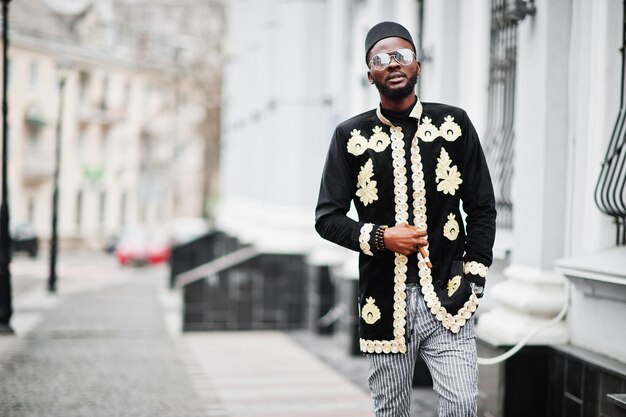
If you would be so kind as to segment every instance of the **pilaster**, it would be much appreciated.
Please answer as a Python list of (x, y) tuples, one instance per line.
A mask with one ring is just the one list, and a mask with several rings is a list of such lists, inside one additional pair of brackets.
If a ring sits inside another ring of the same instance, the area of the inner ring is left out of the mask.
[[(487, 283), (487, 296), (499, 301), (499, 306), (481, 315), (477, 327), (478, 336), (494, 345), (510, 345), (519, 342), (523, 337), (549, 321), (557, 315), (567, 300), (563, 284), (563, 277), (553, 272), (553, 262), (565, 253), (564, 234), (567, 191), (568, 137), (568, 119), (569, 41), (571, 21), (571, 4), (567, 2), (553, 2), (545, 0), (535, 2), (537, 9), (535, 16), (528, 16), (518, 27), (518, 45), (515, 112), (515, 177), (513, 185), (514, 208), (513, 263), (503, 272), (506, 279), (490, 288)], [(531, 339), (530, 344), (555, 344), (567, 342), (568, 336), (564, 321), (544, 330)]]

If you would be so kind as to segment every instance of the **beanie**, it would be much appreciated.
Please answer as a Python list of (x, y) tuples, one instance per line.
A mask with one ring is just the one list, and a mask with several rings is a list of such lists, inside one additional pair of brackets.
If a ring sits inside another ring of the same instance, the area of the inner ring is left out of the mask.
[(391, 37), (397, 37), (402, 38), (410, 42), (415, 52), (415, 46), (408, 30), (403, 26), (395, 22), (390, 22), (388, 21), (379, 23), (372, 27), (367, 34), (365, 41), (365, 55), (366, 63), (369, 52), (376, 43), (383, 39)]

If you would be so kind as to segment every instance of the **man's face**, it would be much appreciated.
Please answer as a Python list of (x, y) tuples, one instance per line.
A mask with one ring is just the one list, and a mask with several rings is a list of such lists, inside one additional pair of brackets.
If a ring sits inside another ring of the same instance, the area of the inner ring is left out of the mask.
[[(372, 68), (368, 71), (368, 78), (371, 83), (375, 84), (381, 95), (395, 101), (401, 100), (409, 95), (414, 94), (414, 90), (420, 70), (420, 63), (415, 59), (408, 65), (401, 65), (392, 57), (390, 63), (386, 68), (379, 70)], [(375, 44), (370, 51), (368, 57), (368, 62), (370, 62), (372, 57), (379, 53), (392, 53), (398, 50), (406, 48), (413, 50), (412, 46), (407, 40), (396, 37), (391, 37), (383, 39)]]

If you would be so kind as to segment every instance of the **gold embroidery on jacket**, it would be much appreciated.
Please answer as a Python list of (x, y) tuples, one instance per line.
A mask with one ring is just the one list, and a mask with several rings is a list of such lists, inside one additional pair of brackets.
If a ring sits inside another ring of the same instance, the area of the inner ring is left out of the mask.
[(440, 129), (439, 129), (431, 123), (433, 121), (429, 117), (425, 116), (424, 117), (417, 131), (417, 137), (425, 142), (431, 142), (440, 136)]
[(356, 156), (363, 154), (367, 150), (368, 146), (368, 142), (366, 138), (362, 136), (360, 130), (354, 129), (351, 133), (351, 137), (347, 144), (347, 148), (348, 152)]
[(431, 142), (440, 137), (442, 137), (447, 141), (453, 142), (463, 134), (460, 127), (454, 120), (454, 116), (449, 115), (444, 118), (444, 122), (438, 127), (432, 124), (432, 119), (426, 116), (422, 117), (422, 122), (418, 128), (417, 133), (418, 138), (425, 142)]
[[(408, 258), (402, 254), (396, 253), (394, 262), (395, 266), (394, 271), (393, 340), (374, 340), (360, 338), (360, 348), (362, 352), (371, 353), (406, 353), (407, 349), (405, 336), (406, 316), (406, 275)], [(395, 207), (395, 224), (408, 223), (408, 206), (406, 161), (404, 147), (404, 135), (401, 128), (392, 125), (382, 114), (379, 107), (376, 113), (380, 121), (390, 127), (393, 164)], [(418, 100), (410, 116), (419, 120), (422, 108), (421, 104)], [(418, 174), (413, 175), (421, 175), (423, 180), (423, 173), (420, 165)], [(423, 206), (423, 219), (425, 225), (425, 206)], [(413, 145), (417, 147), (414, 136)]]
[(451, 166), (452, 162), (445, 148), (442, 148), (439, 158), (437, 159), (438, 163), (435, 171), (436, 175), (435, 181), (438, 183), (437, 190), (447, 194), (454, 195), (460, 184), (462, 183), (461, 174), (458, 170), (456, 165)]
[(450, 240), (453, 241), (457, 239), (459, 232), (459, 225), (453, 213), (452, 213), (447, 216), (448, 221), (445, 224), (443, 228), (443, 235)]
[(371, 149), (377, 152), (382, 152), (388, 147), (391, 142), (389, 135), (383, 131), (381, 126), (376, 126), (372, 129), (373, 135), (368, 139), (362, 135), (360, 130), (354, 129), (351, 133), (351, 137), (347, 144), (347, 148), (348, 152), (356, 156), (362, 155), (367, 149)]
[(377, 152), (381, 152), (385, 150), (391, 142), (390, 138), (388, 134), (382, 131), (382, 127), (376, 125), (373, 129), (373, 134), (369, 140), (369, 148)]
[(375, 304), (375, 299), (371, 297), (366, 299), (366, 305), (363, 306), (361, 313), (362, 318), (366, 323), (370, 325), (376, 323), (380, 319), (381, 315), (379, 308)]
[(465, 274), (469, 274), (478, 275), (484, 278), (487, 276), (489, 268), (483, 264), (475, 261), (471, 261), (469, 262), (465, 262), (464, 265), (464, 270)]
[(373, 223), (366, 223), (360, 228), (359, 243), (360, 247), (363, 253), (370, 256), (373, 256), (369, 242), (371, 239), (371, 233), (373, 229)]
[(439, 129), (439, 134), (447, 141), (451, 142), (456, 140), (462, 134), (460, 126), (455, 122), (454, 123), (454, 119), (450, 114), (444, 118), (444, 124), (443, 122)]
[(456, 275), (448, 281), (447, 288), (448, 297), (450, 297), (457, 291), (460, 286), (461, 281), (461, 277), (460, 275)]
[[(406, 323), (406, 265), (408, 260), (406, 256), (396, 253), (394, 288), (394, 340), (372, 340), (360, 339), (361, 351), (371, 353), (389, 353), (406, 352), (406, 347), (403, 328)], [(431, 271), (421, 254), (417, 254), (421, 290), (428, 307), (437, 320), (441, 322), (443, 327), (457, 334), (478, 307), (478, 299), (474, 293), (469, 298), (457, 312), (449, 312), (442, 305), (434, 289)], [(401, 129), (392, 125), (382, 114), (379, 107), (376, 114), (382, 122), (391, 127), (393, 156), (394, 178), (394, 192), (396, 196), (396, 224), (406, 223), (408, 218), (407, 207), (406, 176), (405, 163), (403, 144), (398, 140), (397, 146), (394, 150), (394, 132), (399, 132), (398, 139), (402, 139)], [(412, 168), (414, 223), (420, 230), (426, 230), (426, 208), (424, 175), (419, 146), (417, 142), (417, 132), (412, 142), (410, 159)], [(422, 104), (418, 101), (412, 113), (419, 120), (422, 110)]]
[[(405, 353), (407, 348), (405, 338), (406, 312), (406, 275), (408, 258), (400, 254), (395, 254), (394, 284), (393, 340), (373, 340), (360, 338), (360, 350), (369, 353)], [(418, 264), (421, 290), (431, 312), (442, 325), (453, 333), (458, 333), (478, 307), (478, 298), (473, 293), (458, 311), (449, 313), (442, 305), (434, 289), (431, 272), (423, 258), (418, 254)], [(379, 107), (377, 111), (377, 116), (381, 122), (390, 127), (394, 175), (395, 213), (396, 224), (408, 222), (407, 170), (402, 129), (393, 125), (382, 114)], [(419, 147), (417, 141), (418, 137), (417, 132), (412, 141), (410, 160), (412, 169), (414, 223), (421, 230), (426, 230), (426, 211), (425, 188), (423, 169)], [(418, 100), (410, 116), (419, 120), (422, 112), (422, 105)]]
[(373, 163), (371, 157), (360, 170), (357, 180), (357, 189), (356, 194), (365, 207), (378, 199), (377, 190), (376, 186), (378, 182), (370, 179), (374, 176), (373, 167)]

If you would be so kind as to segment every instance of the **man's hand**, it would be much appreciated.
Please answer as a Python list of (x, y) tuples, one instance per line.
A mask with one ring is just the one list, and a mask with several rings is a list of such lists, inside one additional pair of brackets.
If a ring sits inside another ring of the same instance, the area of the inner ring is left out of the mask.
[(403, 224), (385, 229), (384, 234), (384, 244), (387, 249), (407, 256), (417, 252), (419, 248), (427, 245), (428, 243), (426, 239), (427, 233), (426, 231), (418, 231), (416, 226), (411, 226), (407, 224)]

